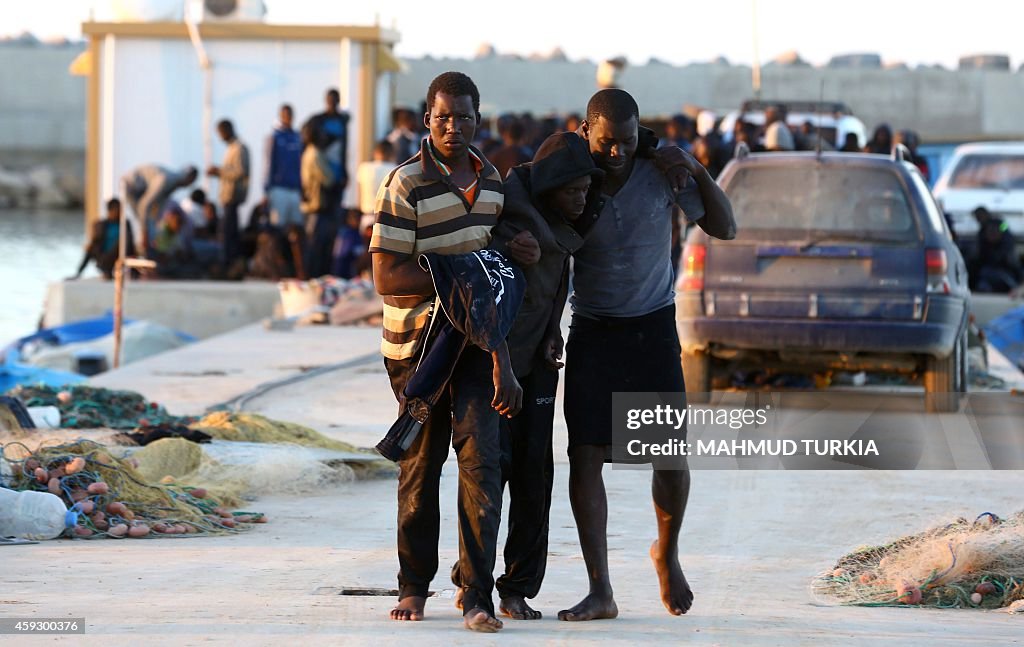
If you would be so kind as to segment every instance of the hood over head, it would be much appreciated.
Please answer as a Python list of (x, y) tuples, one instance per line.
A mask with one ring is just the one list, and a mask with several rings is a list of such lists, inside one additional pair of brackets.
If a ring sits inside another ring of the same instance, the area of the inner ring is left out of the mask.
[(535, 200), (543, 194), (584, 176), (591, 176), (595, 186), (599, 186), (604, 176), (604, 172), (596, 166), (591, 156), (587, 142), (575, 133), (561, 132), (549, 136), (537, 150), (530, 168), (530, 195)]

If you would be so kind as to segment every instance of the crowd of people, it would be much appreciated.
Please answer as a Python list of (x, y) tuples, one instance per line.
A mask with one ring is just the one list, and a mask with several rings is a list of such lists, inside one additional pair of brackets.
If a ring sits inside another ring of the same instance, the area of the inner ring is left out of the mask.
[[(110, 200), (103, 218), (93, 227), (77, 277), (92, 260), (106, 278), (111, 278), (118, 255), (122, 204), (128, 211), (127, 255), (142, 255), (156, 262), (156, 275), (163, 278), (307, 278), (328, 275), (350, 278), (369, 272), (368, 241), (373, 198), (383, 177), (395, 166), (393, 145), (388, 141), (379, 142), (372, 161), (361, 164), (356, 175), (359, 209), (345, 209), (342, 198), (350, 180), (347, 164), (349, 114), (339, 109), (340, 95), (336, 88), (326, 91), (324, 111), (312, 116), (296, 131), (292, 106), (281, 105), (276, 120), (264, 143), (261, 195), (245, 221), (239, 211), (251, 196), (253, 176), (248, 145), (240, 139), (230, 118), (219, 121), (215, 129), (226, 148), (221, 164), (205, 169), (207, 177), (219, 180), (216, 197), (195, 186), (201, 172), (194, 165), (174, 170), (155, 163), (134, 168), (121, 179), (121, 196)], [(174, 199), (175, 191), (191, 189), (185, 199)]]
[[(237, 138), (231, 120), (221, 120), (216, 129), (227, 148), (222, 164), (206, 170), (208, 176), (220, 179), (217, 200), (196, 188), (180, 203), (170, 197), (176, 190), (193, 186), (200, 174), (193, 165), (176, 171), (153, 164), (134, 169), (122, 180), (122, 193), (133, 221), (130, 256), (142, 251), (157, 263), (157, 275), (169, 278), (310, 278), (329, 274), (343, 278), (370, 277), (369, 240), (377, 188), (394, 168), (415, 155), (428, 131), (420, 116), (428, 110), (399, 107), (393, 111), (393, 130), (374, 147), (372, 160), (361, 163), (355, 171), (355, 208), (345, 208), (341, 198), (351, 179), (346, 165), (349, 115), (339, 109), (339, 91), (330, 88), (325, 95), (325, 110), (309, 118), (296, 132), (292, 106), (282, 105), (272, 130), (265, 140), (262, 197), (250, 214), (246, 228), (239, 227), (239, 208), (250, 194), (249, 148)], [(878, 125), (864, 145), (850, 131), (838, 147), (808, 120), (798, 126), (787, 122), (786, 106), (780, 104), (766, 107), (762, 126), (737, 118), (731, 132), (722, 132), (723, 118), (705, 109), (692, 118), (678, 113), (660, 124), (659, 146), (675, 146), (690, 154), (716, 179), (742, 142), (752, 152), (824, 151), (888, 154), (900, 143), (927, 181), (933, 180), (927, 159), (917, 151), (921, 140), (915, 131)], [(543, 142), (555, 132), (576, 132), (583, 118), (578, 114), (536, 116), (525, 113), (504, 113), (481, 123), (472, 143), (489, 159), (502, 178), (516, 165), (530, 161)], [(1004, 292), (1017, 288), (1024, 276), (1015, 253), (981, 254), (981, 249), (1013, 250), (1016, 241), (1000, 216), (986, 213), (975, 248), (965, 249), (973, 290)], [(118, 224), (108, 222), (121, 213), (121, 201), (115, 198), (107, 207), (107, 220), (96, 223), (76, 278), (92, 259), (105, 277), (111, 277), (117, 256)], [(680, 213), (675, 214), (672, 236), (673, 261), (678, 261), (685, 232)]]

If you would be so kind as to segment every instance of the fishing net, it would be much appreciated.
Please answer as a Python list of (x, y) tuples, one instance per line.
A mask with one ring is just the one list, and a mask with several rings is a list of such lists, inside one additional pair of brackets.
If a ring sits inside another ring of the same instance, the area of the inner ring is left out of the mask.
[(9, 465), (8, 486), (16, 490), (48, 491), (62, 498), (66, 505), (77, 513), (77, 523), (69, 534), (83, 538), (193, 534), (219, 534), (237, 532), (249, 524), (266, 521), (262, 514), (228, 511), (230, 503), (202, 489), (184, 485), (152, 483), (140, 473), (129, 459), (116, 458), (107, 447), (88, 440), (58, 445), (44, 445), (32, 450), (20, 441), (0, 445), (0, 455)]
[[(61, 412), (61, 430), (13, 430), (0, 436), (0, 444), (21, 476), (14, 489), (52, 490), (72, 506), (86, 493), (101, 521), (98, 526), (90, 515), (80, 515), (80, 536), (102, 536), (122, 521), (135, 522), (162, 533), (166, 526), (186, 526), (190, 532), (222, 532), (236, 517), (225, 511), (261, 494), (310, 494), (347, 481), (393, 475), (395, 467), (376, 453), (329, 437), (302, 425), (272, 420), (258, 414), (217, 412), (200, 419), (169, 415), (165, 409), (136, 393), (83, 386), (56, 388), (40, 386), (17, 388), (11, 393), (31, 406), (57, 406)], [(100, 527), (111, 514), (105, 507), (111, 503), (125, 503), (133, 519), (126, 519), (115, 505), (114, 526)], [(76, 456), (82, 456), (88, 467), (71, 475), (59, 471)], [(98, 497), (86, 492), (89, 483), (104, 482), (111, 492)], [(255, 521), (262, 516), (239, 513), (237, 519)], [(49, 475), (37, 481), (34, 473), (41, 466)], [(214, 441), (196, 444), (197, 437), (207, 441), (206, 433)], [(127, 429), (138, 429), (138, 433), (122, 433)], [(52, 483), (54, 469), (60, 478)], [(29, 450), (27, 442), (40, 449)], [(93, 441), (77, 438), (88, 435)], [(159, 438), (164, 432), (173, 437)]]
[(131, 454), (131, 461), (140, 475), (152, 482), (158, 482), (168, 476), (177, 479), (190, 475), (198, 469), (203, 460), (204, 454), (200, 445), (187, 440), (172, 438), (166, 438), (154, 442), (136, 451)]
[[(365, 479), (394, 474), (394, 465), (374, 452), (326, 436), (310, 428), (297, 424), (273, 420), (257, 414), (243, 413), (215, 412), (190, 425), (191, 428), (208, 434), (215, 439), (237, 442), (283, 444), (295, 445), (292, 454), (296, 474), (302, 474), (302, 470), (310, 468), (314, 454), (302, 452), (300, 448), (322, 449), (349, 454), (347, 463), (356, 478)], [(281, 452), (281, 462), (289, 462), (286, 454)], [(326, 463), (330, 466), (331, 458), (326, 456)], [(305, 469), (301, 463), (307, 459)]]
[(240, 505), (242, 499), (269, 494), (301, 495), (319, 492), (326, 488), (352, 481), (356, 478), (355, 470), (346, 462), (347, 456), (333, 450), (310, 448), (294, 445), (275, 445), (260, 443), (221, 441), (200, 445), (178, 438), (167, 438), (152, 443), (132, 453), (131, 460), (137, 463), (137, 471), (150, 481), (205, 488), (210, 494), (228, 505)]
[(364, 453), (364, 451), (348, 443), (330, 438), (310, 428), (297, 424), (272, 420), (261, 415), (249, 413), (233, 413), (220, 411), (211, 413), (189, 426), (194, 429), (205, 432), (215, 438), (224, 440), (270, 443), (291, 443), (311, 447), (318, 447), (340, 451)]
[(960, 518), (952, 523), (898, 539), (885, 545), (860, 548), (840, 558), (833, 568), (812, 579), (812, 592), (844, 605), (878, 606), (919, 605), (943, 608), (1021, 608), (1024, 597), (1024, 510), (1006, 520), (986, 511), (973, 522)]
[[(194, 417), (170, 415), (160, 404), (148, 401), (138, 393), (79, 385), (56, 388), (41, 385), (16, 387), (9, 393), (29, 406), (56, 406), (60, 411), (62, 429), (89, 429), (140, 430), (144, 434), (159, 428), (172, 430), (186, 427), (209, 435), (216, 439), (242, 442), (297, 445), (302, 447), (326, 449), (347, 453), (348, 475), (361, 479), (393, 475), (396, 467), (374, 452), (331, 438), (303, 425), (269, 419), (261, 415), (248, 413), (214, 412), (197, 421)], [(252, 492), (282, 491), (281, 480), (268, 472), (264, 481), (250, 472), (248, 490)], [(316, 478), (297, 483), (303, 492), (311, 491), (310, 483), (324, 484), (337, 481), (337, 475), (307, 463), (306, 468), (321, 472)], [(301, 474), (300, 458), (310, 459), (297, 449), (291, 455), (292, 469)], [(329, 466), (339, 457), (330, 457), (325, 461)]]
[(93, 428), (132, 429), (142, 426), (162, 424), (189, 425), (195, 418), (170, 415), (163, 406), (148, 401), (136, 392), (112, 390), (82, 385), (71, 385), (60, 387), (37, 385), (16, 387), (9, 393), (24, 402), (26, 406), (55, 406), (60, 410), (62, 428)]

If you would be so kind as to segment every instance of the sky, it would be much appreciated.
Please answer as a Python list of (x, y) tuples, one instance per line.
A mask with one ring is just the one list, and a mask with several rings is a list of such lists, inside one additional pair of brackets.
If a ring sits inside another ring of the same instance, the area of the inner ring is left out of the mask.
[[(732, 63), (752, 64), (756, 55), (763, 64), (792, 49), (813, 64), (825, 64), (834, 53), (878, 52), (885, 62), (903, 62), (911, 65), (939, 63), (952, 68), (961, 54), (1007, 53), (1015, 70), (1024, 62), (1024, 39), (1020, 35), (1024, 7), (1016, 0), (973, 0), (968, 3), (945, 0), (854, 0), (843, 4), (806, 0), (716, 0), (709, 2), (650, 0), (628, 0), (627, 7), (613, 12), (611, 1), (515, 0), (508, 2), (439, 3), (428, 0), (266, 0), (268, 22), (303, 24), (378, 24), (397, 28), (403, 38), (396, 49), (401, 56), (472, 57), (482, 43), (489, 42), (501, 53), (546, 53), (559, 46), (572, 59), (598, 60), (624, 55), (632, 64), (642, 64), (652, 57), (676, 64), (710, 60), (722, 55)], [(0, 0), (0, 35), (30, 31), (41, 37), (80, 37), (80, 23), (89, 17), (91, 8), (114, 4), (135, 5), (143, 0)], [(147, 0), (158, 5), (176, 0)]]

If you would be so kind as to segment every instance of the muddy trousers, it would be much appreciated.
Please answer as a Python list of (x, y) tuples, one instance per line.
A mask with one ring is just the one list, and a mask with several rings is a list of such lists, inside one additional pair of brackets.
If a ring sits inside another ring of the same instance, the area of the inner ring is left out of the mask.
[[(523, 408), (514, 418), (501, 420), (502, 468), (502, 485), (509, 488), (508, 530), (504, 548), (505, 573), (497, 579), (496, 587), (500, 597), (519, 596), (532, 599), (538, 594), (545, 574), (548, 548), (549, 518), (553, 481), (553, 463), (552, 436), (558, 373), (543, 367), (537, 367), (528, 375), (519, 379), (523, 392)], [(452, 568), (452, 581), (457, 586), (462, 586), (460, 566), (457, 562)]]
[[(493, 615), (493, 579), (502, 490), (500, 461), (499, 416), (491, 406), (494, 393), (491, 355), (474, 346), (468, 346), (457, 362), (447, 390), (436, 404), (418, 436), (399, 462), (398, 513), (399, 599), (414, 596), (426, 597), (430, 583), (437, 572), (440, 516), (439, 503), (439, 478), (451, 445), (457, 456), (459, 475), (458, 495), (459, 559), (465, 573), (464, 609), (482, 608)], [(384, 360), (395, 395), (399, 397), (415, 367), (415, 360)]]

